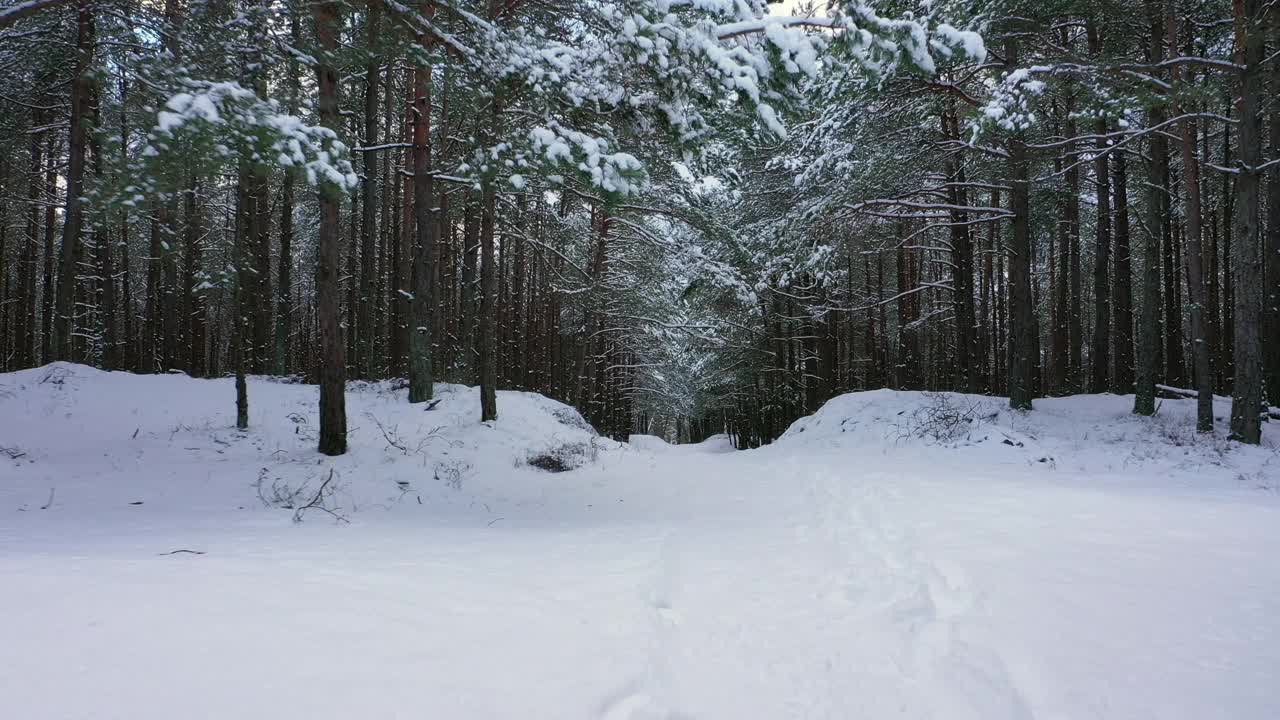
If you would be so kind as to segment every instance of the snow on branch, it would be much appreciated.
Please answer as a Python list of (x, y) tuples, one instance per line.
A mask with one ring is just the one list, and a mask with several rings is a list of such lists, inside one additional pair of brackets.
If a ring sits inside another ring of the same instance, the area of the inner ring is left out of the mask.
[(173, 94), (159, 112), (142, 153), (144, 157), (162, 159), (180, 151), (189, 159), (192, 155), (217, 162), (247, 162), (285, 167), (301, 168), (308, 183), (314, 186), (326, 184), (349, 190), (357, 186), (358, 180), (350, 162), (348, 148), (330, 128), (306, 124), (300, 117), (283, 112), (276, 101), (264, 99), (235, 82), (212, 82), (187, 80), (188, 91)]
[(21, 2), (8, 8), (0, 9), (0, 29), (9, 26), (28, 16), (35, 14), (44, 10), (53, 8), (70, 3), (70, 0), (30, 0), (26, 2)]

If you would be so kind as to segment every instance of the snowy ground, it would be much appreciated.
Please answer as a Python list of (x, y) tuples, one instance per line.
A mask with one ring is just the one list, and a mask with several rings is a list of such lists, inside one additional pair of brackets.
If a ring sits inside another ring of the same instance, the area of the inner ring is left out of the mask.
[[(250, 383), (252, 431), (234, 432), (231, 383), (172, 376), (149, 378), (57, 365), (0, 377), (0, 528), (0, 716), (19, 719), (478, 718), (651, 720), (829, 718), (1269, 720), (1280, 716), (1280, 460), (1275, 447), (1243, 448), (1189, 432), (1193, 402), (1167, 401), (1154, 422), (1130, 417), (1127, 399), (1104, 396), (1040, 401), (1031, 416), (1011, 416), (995, 400), (950, 396), (950, 406), (978, 418), (939, 438), (917, 438), (928, 396), (880, 391), (839, 397), (769, 448), (735, 454), (722, 440), (673, 448), (652, 437), (621, 445), (590, 437), (573, 411), (535, 395), (502, 392), (496, 426), (480, 426), (474, 389), (439, 385), (440, 406), (427, 412), (384, 385), (354, 388), (349, 396), (352, 453), (332, 461), (314, 453), (315, 388), (262, 381)], [(317, 489), (332, 469), (338, 491), (326, 500), (348, 523), (322, 512), (264, 508), (255, 487)], [(558, 475), (531, 469), (525, 460), (550, 449), (586, 467)]]

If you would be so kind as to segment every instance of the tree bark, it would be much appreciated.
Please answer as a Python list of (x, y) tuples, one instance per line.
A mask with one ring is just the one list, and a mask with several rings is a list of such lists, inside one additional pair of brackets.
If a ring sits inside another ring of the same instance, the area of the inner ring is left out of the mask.
[(231, 322), (231, 350), (236, 392), (236, 428), (244, 430), (249, 427), (247, 384), (247, 363), (246, 312), (250, 311), (250, 282), (248, 260), (248, 247), (252, 230), (251, 185), (251, 172), (242, 164), (236, 189), (237, 195), (233, 260), (235, 269), (233, 274), (234, 282)]
[[(295, 196), (296, 173), (287, 167), (284, 172), (281, 191), (279, 253), (276, 289), (276, 306), (272, 372), (277, 375), (287, 375), (291, 367), (293, 302), (292, 293), (293, 238), (294, 230), (293, 219)], [(291, 54), (286, 67), (286, 82), (288, 91), (287, 112), (292, 115), (297, 114), (300, 91), (299, 62)], [(290, 41), (296, 46), (301, 43), (301, 27), (297, 13), (290, 13)]]
[(54, 146), (51, 138), (46, 155), (50, 160), (44, 183), (46, 198), (44, 227), (43, 276), (43, 290), (41, 304), (41, 362), (46, 363), (55, 360), (53, 340), (53, 324), (57, 279), (55, 268), (55, 249), (56, 219), (55, 206), (58, 200), (57, 175), (53, 168)]
[(497, 419), (496, 397), (496, 359), (495, 321), (497, 282), (495, 263), (495, 195), (491, 183), (483, 190), (483, 203), (480, 227), (480, 241), (481, 247), (480, 270), (479, 363), (479, 378), (481, 402), (481, 422)]
[[(1069, 366), (1065, 391), (1069, 393), (1079, 392), (1082, 387), (1082, 364), (1083, 330), (1081, 249), (1080, 188), (1080, 160), (1076, 141), (1068, 145), (1066, 181), (1067, 185), (1067, 247), (1064, 254), (1069, 262), (1069, 273), (1059, 281), (1069, 282), (1070, 298), (1067, 323), (1068, 327), (1068, 358)], [(1066, 130), (1068, 138), (1077, 138), (1078, 129), (1074, 115), (1074, 102), (1069, 102), (1067, 110), (1068, 116)]]
[(1234, 0), (1237, 64), (1245, 66), (1239, 77), (1239, 157), (1234, 222), (1234, 255), (1232, 266), (1234, 293), (1234, 377), (1232, 394), (1231, 437), (1248, 444), (1260, 444), (1261, 438), (1262, 374), (1259, 329), (1260, 322), (1262, 274), (1258, 252), (1259, 170), (1262, 144), (1260, 106), (1264, 52), (1264, 13), (1262, 0)]
[(1132, 271), (1126, 159), (1123, 151), (1114, 153), (1114, 169), (1113, 182), (1115, 205), (1115, 267), (1113, 291), (1114, 366), (1111, 389), (1115, 394), (1128, 394), (1134, 391), (1134, 363), (1132, 289)]
[(81, 236), (83, 221), (84, 170), (87, 139), (85, 124), (85, 113), (90, 91), (89, 68), (93, 57), (94, 31), (92, 13), (88, 2), (81, 2), (77, 15), (76, 65), (72, 83), (71, 97), (66, 208), (59, 265), (59, 276), (55, 302), (55, 315), (52, 329), (54, 337), (52, 350), (56, 360), (72, 360), (72, 335), (75, 330), (75, 291), (77, 284), (77, 267), (81, 252)]
[[(42, 134), (32, 133), (30, 148), (30, 169), (26, 237), (19, 263), (21, 303), (19, 307), (18, 322), (15, 334), (18, 350), (16, 359), (18, 367), (29, 367), (35, 364), (36, 299), (36, 267), (39, 250), (41, 206), (44, 192), (42, 185), (44, 170), (43, 146), (44, 140)], [(32, 126), (38, 126), (43, 115), (37, 110), (32, 116)]]
[[(361, 255), (359, 316), (357, 325), (359, 336), (356, 366), (361, 376), (367, 378), (374, 376), (376, 334), (373, 312), (374, 308), (377, 218), (376, 188), (380, 153), (366, 150), (363, 154), (364, 177), (361, 188)], [(365, 68), (364, 119), (364, 141), (367, 148), (378, 145), (378, 111), (379, 69), (377, 58), (371, 57)], [(377, 44), (381, 18), (382, 0), (370, 0), (367, 4), (366, 35), (367, 51), (372, 53)]]
[[(964, 164), (953, 155), (948, 155), (946, 170), (949, 185), (948, 192), (949, 201), (956, 209), (950, 211), (950, 236), (952, 247), (952, 294), (956, 331), (956, 363), (954, 385), (958, 391), (974, 393), (979, 391), (979, 375), (973, 283), (975, 269), (972, 236), (969, 223), (969, 213), (959, 209), (968, 205)], [(953, 141), (959, 139), (960, 131), (959, 121), (952, 98), (947, 112), (943, 114), (944, 135)]]
[(187, 339), (188, 348), (187, 367), (192, 377), (208, 375), (205, 350), (207, 314), (206, 302), (204, 292), (197, 289), (197, 278), (202, 266), (203, 251), (200, 236), (202, 222), (200, 205), (198, 200), (199, 188), (196, 179), (192, 178), (189, 183), (189, 189), (185, 196), (185, 260), (182, 285), (184, 331)]
[[(1265, 375), (1266, 397), (1270, 406), (1280, 405), (1280, 163), (1271, 165), (1268, 175), (1267, 184), (1268, 194), (1267, 201), (1268, 219), (1266, 233), (1264, 272), (1265, 280), (1263, 295), (1263, 324), (1261, 344), (1265, 355), (1263, 359)], [(1269, 142), (1271, 159), (1280, 158), (1280, 107), (1273, 102), (1269, 122)], [(1271, 97), (1280, 96), (1280, 66), (1272, 62), (1270, 77)], [(1273, 34), (1276, 46), (1280, 48), (1280, 21), (1274, 23)]]
[[(432, 344), (433, 340), (432, 295), (435, 266), (434, 259), (438, 230), (433, 204), (436, 200), (432, 176), (432, 163), (430, 139), (432, 67), (419, 65), (414, 72), (414, 114), (413, 137), (415, 249), (413, 265), (414, 287), (411, 311), (409, 362), (410, 378), (409, 403), (418, 403), (431, 399), (433, 392)], [(429, 19), (434, 16), (434, 2), (428, 0), (420, 4), (420, 12)], [(424, 54), (430, 51), (426, 34), (419, 37)]]
[[(1146, 219), (1144, 226), (1144, 261), (1142, 285), (1143, 300), (1137, 330), (1137, 359), (1134, 413), (1149, 416), (1155, 414), (1155, 391), (1160, 353), (1158, 339), (1160, 316), (1160, 261), (1162, 229), (1165, 220), (1163, 209), (1164, 181), (1163, 170), (1167, 165), (1167, 142), (1161, 134), (1153, 133), (1149, 139), (1149, 158), (1147, 162)], [(1150, 63), (1155, 64), (1162, 62), (1164, 55), (1163, 11), (1159, 0), (1146, 0), (1150, 26)], [(1167, 114), (1162, 100), (1157, 100), (1148, 112), (1148, 128), (1163, 123)]]
[[(1012, 244), (1008, 250), (1009, 305), (1008, 368), (1008, 391), (1011, 408), (1017, 410), (1032, 410), (1035, 393), (1035, 374), (1038, 361), (1038, 333), (1031, 290), (1030, 183), (1025, 136), (1017, 130), (1008, 142), (1009, 162), (1011, 177)], [(1016, 39), (1006, 42), (1006, 63), (1010, 70), (1018, 66), (1018, 47)]]
[[(1186, 258), (1188, 289), (1190, 297), (1190, 324), (1197, 396), (1197, 432), (1213, 432), (1213, 384), (1205, 326), (1204, 314), (1206, 302), (1203, 272), (1203, 257), (1201, 241), (1202, 225), (1202, 212), (1199, 173), (1199, 161), (1196, 151), (1197, 130), (1194, 120), (1189, 119), (1179, 122), (1181, 158), (1183, 169), (1183, 190), (1186, 225)], [(1168, 6), (1167, 17), (1170, 54), (1176, 47), (1176, 20), (1173, 10), (1173, 0), (1166, 0)], [(1173, 78), (1176, 87), (1182, 80), (1182, 71), (1174, 65)], [(1171, 109), (1175, 115), (1181, 115), (1185, 110), (1175, 100)]]
[[(317, 290), (317, 317), (320, 339), (320, 409), (319, 452), (332, 456), (344, 454), (347, 448), (347, 427), (345, 407), (345, 382), (346, 362), (341, 323), (340, 281), (341, 249), (338, 231), (338, 215), (341, 202), (341, 189), (327, 181), (319, 187), (319, 211)], [(330, 0), (314, 3), (312, 9), (317, 38), (321, 53), (315, 66), (318, 90), (318, 110), (321, 124), (338, 133), (341, 128), (338, 102), (339, 84), (333, 56), (338, 48), (341, 4)]]
[[(1097, 208), (1093, 278), (1095, 303), (1094, 308), (1094, 322), (1090, 352), (1090, 375), (1089, 392), (1094, 393), (1107, 392), (1110, 388), (1111, 287), (1109, 273), (1112, 233), (1110, 162), (1108, 151), (1110, 144), (1104, 137), (1109, 125), (1104, 117), (1095, 122), (1095, 133), (1100, 137), (1097, 141), (1098, 155), (1094, 163)], [(1102, 32), (1096, 22), (1089, 22), (1088, 35), (1091, 54), (1096, 57), (1102, 52)]]

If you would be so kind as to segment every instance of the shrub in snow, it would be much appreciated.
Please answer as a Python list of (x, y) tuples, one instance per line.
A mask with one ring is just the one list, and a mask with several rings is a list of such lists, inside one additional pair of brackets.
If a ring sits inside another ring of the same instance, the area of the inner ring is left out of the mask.
[(341, 481), (335, 471), (330, 469), (324, 480), (314, 490), (309, 480), (296, 485), (280, 478), (271, 478), (268, 486), (268, 471), (264, 468), (260, 472), (254, 487), (261, 502), (267, 507), (294, 510), (292, 520), (296, 523), (301, 522), (308, 511), (316, 510), (330, 514), (337, 522), (349, 522), (341, 512), (336, 497), (341, 487)]
[(590, 425), (576, 409), (569, 406), (560, 406), (549, 409), (550, 414), (560, 423), (569, 427), (587, 432), (594, 436), (598, 434), (596, 430)]
[(923, 393), (926, 403), (912, 410), (897, 426), (899, 440), (909, 438), (920, 439), (940, 444), (972, 440), (972, 434), (983, 420), (991, 421), (997, 417), (997, 413), (986, 408), (980, 402), (947, 393)]
[(547, 450), (530, 454), (525, 461), (527, 465), (553, 473), (565, 472), (576, 469), (596, 460), (598, 452), (594, 442), (571, 442), (558, 445)]
[(445, 460), (435, 463), (434, 478), (454, 490), (461, 490), (463, 486), (463, 481), (472, 470), (472, 464), (462, 460)]

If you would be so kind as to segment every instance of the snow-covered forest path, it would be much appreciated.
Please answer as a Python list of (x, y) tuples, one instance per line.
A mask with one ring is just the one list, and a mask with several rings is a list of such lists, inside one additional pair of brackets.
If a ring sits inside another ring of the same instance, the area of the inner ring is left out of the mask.
[[(572, 473), (546, 474), (474, 457), (475, 470), (458, 486), (417, 489), (386, 509), (367, 503), (342, 526), (317, 513), (299, 524), (258, 506), (248, 482), (257, 464), (192, 445), (211, 431), (159, 431), (145, 444), (147, 423), (113, 416), (120, 399), (103, 388), (77, 403), (9, 392), (0, 402), (52, 425), (3, 426), (31, 455), (0, 470), (0, 695), (7, 718), (531, 718), (633, 720), (732, 718), (943, 718), (961, 720), (1124, 718), (1264, 720), (1280, 713), (1280, 497), (1254, 483), (1182, 482), (1144, 472), (1078, 472), (1060, 456), (1052, 468), (1003, 444), (984, 450), (784, 441), (757, 451), (730, 453), (721, 441), (678, 448), (650, 442), (603, 449), (594, 463)], [(55, 432), (85, 414), (118, 436), (137, 431), (131, 444)], [(254, 387), (262, 411), (279, 414), (304, 387)], [(216, 452), (279, 455), (281, 448), (214, 433)], [(389, 473), (359, 449), (342, 472)], [(205, 384), (192, 385), (189, 413), (199, 415)], [(534, 396), (503, 395), (513, 416)], [(382, 407), (380, 398), (355, 394), (356, 410)], [(41, 510), (54, 480), (58, 489), (49, 509)]]

